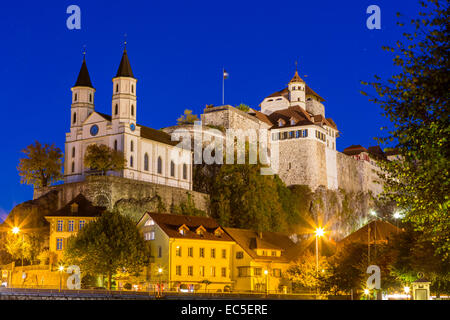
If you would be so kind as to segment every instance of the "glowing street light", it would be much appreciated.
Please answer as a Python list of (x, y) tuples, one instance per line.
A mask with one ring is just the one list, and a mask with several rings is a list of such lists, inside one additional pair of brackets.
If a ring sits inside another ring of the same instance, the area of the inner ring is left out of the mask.
[(407, 297), (408, 300), (409, 297), (410, 287), (408, 286), (406, 286), (403, 288), (405, 293), (406, 293)]
[(60, 281), (59, 290), (61, 293), (62, 281), (62, 273), (64, 270), (64, 266), (62, 265), (60, 265), (58, 269), (58, 270), (60, 274)]
[(369, 299), (370, 290), (366, 288), (365, 290), (364, 288), (364, 294), (365, 294), (367, 299)]
[(266, 298), (268, 294), (268, 270), (266, 269), (265, 268), (264, 272), (266, 279)]
[[(24, 234), (22, 233), (21, 254), (21, 264), (23, 269), (23, 251), (24, 247), (23, 249), (24, 243)], [(17, 227), (13, 227), (11, 231), (14, 235), (18, 235), (20, 232), (20, 228), (16, 226)]]
[[(320, 228), (316, 228), (315, 232), (316, 248), (316, 277), (318, 277), (319, 270), (319, 266), (318, 249), (318, 239), (323, 236), (325, 232), (323, 228), (319, 227)], [(317, 292), (317, 285), (316, 287), (316, 294)]]
[(158, 296), (162, 295), (161, 294), (161, 277), (163, 270), (160, 266), (157, 271), (158, 271), (159, 280), (158, 291)]
[(13, 227), (12, 230), (13, 235), (14, 234), (18, 234), (20, 232), (20, 228), (18, 227)]

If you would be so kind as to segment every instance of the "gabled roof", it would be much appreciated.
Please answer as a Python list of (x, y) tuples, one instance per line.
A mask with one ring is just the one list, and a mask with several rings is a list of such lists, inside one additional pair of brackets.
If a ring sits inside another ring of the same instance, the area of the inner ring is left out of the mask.
[[(214, 231), (219, 227), (218, 223), (214, 219), (206, 217), (189, 216), (183, 215), (154, 213), (148, 212), (139, 220), (141, 221), (147, 215), (171, 238), (192, 239), (222, 241), (233, 241), (227, 233), (224, 233), (220, 236), (214, 235)], [(190, 229), (183, 235), (181, 235), (178, 230), (183, 224)], [(196, 231), (201, 225), (206, 231), (201, 235), (197, 234)]]
[(109, 115), (102, 113), (101, 113), (97, 111), (94, 111), (97, 113), (105, 119), (105, 120), (110, 121), (112, 120), (112, 117)]
[[(60, 209), (52, 213), (46, 215), (46, 217), (96, 217), (101, 215), (106, 209), (105, 207), (95, 206), (80, 193), (80, 194)], [(72, 212), (73, 205), (78, 205), (76, 212)]]
[[(278, 97), (283, 97), (287, 99), (288, 99), (289, 95), (289, 91), (288, 88), (285, 88), (272, 94), (265, 98)], [(312, 95), (316, 97), (317, 97), (320, 102), (324, 102), (326, 100), (319, 95), (307, 85), (305, 87), (305, 94), (308, 95)]]
[(116, 77), (129, 77), (134, 78), (134, 76), (131, 67), (128, 57), (126, 49), (124, 49), (124, 50), (120, 64), (117, 72)]
[(178, 141), (172, 141), (170, 135), (163, 131), (154, 129), (152, 128), (137, 124), (140, 128), (140, 133), (141, 137), (147, 139), (157, 141), (166, 144), (170, 145), (175, 146), (180, 142)]
[(93, 88), (87, 67), (85, 59), (83, 57), (83, 60), (81, 68), (76, 82), (74, 86), (74, 87), (81, 86)]
[[(368, 238), (370, 238), (371, 243), (378, 242), (383, 242), (387, 241), (393, 237), (397, 233), (403, 231), (390, 223), (383, 220), (377, 220), (376, 222), (372, 221), (368, 224), (357, 230), (338, 242), (338, 246), (342, 246), (349, 243), (355, 243), (368, 244)], [(369, 229), (370, 227), (370, 233)]]
[(303, 79), (299, 78), (301, 77), (299, 76), (297, 71), (296, 71), (294, 76), (290, 81), (290, 83), (297, 82), (304, 82)]
[(357, 155), (363, 152), (368, 152), (366, 148), (365, 148), (360, 145), (351, 145), (343, 150), (343, 153), (347, 155)]
[[(224, 229), (238, 245), (254, 259), (270, 261), (285, 262), (292, 261), (298, 257), (304, 249), (304, 245), (301, 243), (294, 243), (286, 234), (274, 232), (263, 232), (259, 233), (255, 231), (246, 229), (224, 228)], [(281, 256), (273, 257), (275, 256), (261, 256), (256, 254), (256, 249), (278, 250), (281, 251)]]

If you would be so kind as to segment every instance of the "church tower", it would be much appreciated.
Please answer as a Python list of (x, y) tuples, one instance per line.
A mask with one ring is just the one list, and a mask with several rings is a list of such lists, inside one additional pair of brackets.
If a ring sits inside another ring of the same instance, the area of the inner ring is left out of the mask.
[(113, 85), (112, 108), (112, 119), (120, 122), (129, 123), (136, 123), (136, 116), (137, 112), (136, 101), (136, 84), (137, 80), (134, 76), (131, 68), (127, 53), (126, 47), (125, 47), (119, 67), (116, 76), (112, 79)]
[(72, 94), (71, 117), (71, 127), (81, 127), (82, 124), (86, 119), (94, 110), (94, 98), (95, 90), (91, 82), (88, 70), (86, 64), (85, 57), (83, 57), (82, 65), (75, 85), (71, 88)]
[(301, 106), (305, 111), (306, 105), (305, 83), (298, 74), (297, 69), (294, 76), (291, 80), (288, 85), (289, 97), (289, 105), (292, 106), (298, 105)]

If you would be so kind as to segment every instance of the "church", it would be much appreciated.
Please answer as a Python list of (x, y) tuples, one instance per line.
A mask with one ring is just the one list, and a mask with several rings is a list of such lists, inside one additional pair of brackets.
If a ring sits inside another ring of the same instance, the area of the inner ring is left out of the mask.
[(75, 84), (71, 89), (72, 93), (72, 99), (70, 121), (70, 132), (66, 133), (65, 146), (64, 177), (65, 183), (85, 181), (86, 176), (100, 174), (84, 165), (83, 161), (87, 147), (91, 144), (103, 144), (115, 150), (123, 152), (126, 162), (125, 169), (118, 172), (110, 171), (106, 174), (125, 178), (185, 189), (192, 190), (192, 151), (177, 147), (178, 141), (172, 141), (170, 135), (162, 131), (141, 125), (137, 123), (137, 80), (132, 71), (126, 48), (125, 48), (116, 74), (112, 81), (112, 92), (111, 115), (101, 113), (95, 110), (95, 89), (92, 84), (84, 56), (78, 77)]

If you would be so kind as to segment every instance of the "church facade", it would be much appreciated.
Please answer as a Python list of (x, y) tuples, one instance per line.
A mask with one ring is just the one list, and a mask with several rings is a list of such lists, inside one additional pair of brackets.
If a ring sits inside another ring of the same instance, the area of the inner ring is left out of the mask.
[(95, 91), (90, 78), (85, 59), (83, 60), (79, 75), (75, 84), (71, 89), (72, 95), (70, 130), (66, 135), (65, 150), (64, 173), (65, 183), (69, 183), (83, 181), (87, 175), (98, 175), (98, 173), (85, 166), (83, 162), (87, 147), (91, 144), (103, 144), (115, 150), (123, 152), (126, 162), (125, 169), (118, 172), (109, 171), (106, 175), (111, 175), (175, 187), (192, 190), (192, 152), (176, 146), (178, 142), (171, 141), (171, 137), (167, 133), (144, 126), (137, 123), (137, 80), (133, 74), (127, 52), (125, 48), (116, 76), (112, 80), (113, 88), (111, 115), (104, 114), (95, 110)]

